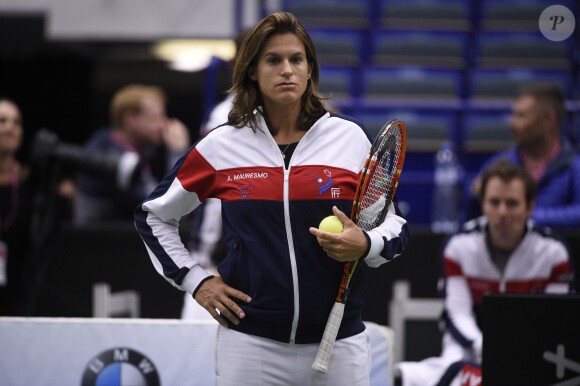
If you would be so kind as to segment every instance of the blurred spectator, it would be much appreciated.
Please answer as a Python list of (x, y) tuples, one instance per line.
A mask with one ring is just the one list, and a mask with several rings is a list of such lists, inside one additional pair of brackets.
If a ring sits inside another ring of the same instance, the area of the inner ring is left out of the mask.
[[(191, 253), (207, 271), (216, 272), (215, 268), (226, 255), (226, 247), (222, 235), (221, 202), (218, 198), (209, 198), (192, 214), (192, 241), (189, 247)], [(227, 122), (229, 113), (233, 103), (233, 94), (228, 94), (225, 99), (214, 106), (210, 113), (207, 121), (203, 123), (200, 132), (200, 138), (202, 138), (215, 128)], [(206, 319), (212, 317), (190, 295), (185, 293), (181, 316), (182, 319)], [(251, 29), (244, 29), (237, 34), (235, 41), (236, 53)], [(235, 63), (235, 59), (230, 62), (232, 70)]]
[(23, 129), (20, 109), (13, 100), (5, 98), (0, 98), (0, 316), (7, 315), (23, 315), (25, 310), (27, 274), (30, 234), (29, 230), (32, 189), (29, 168), (20, 163), (16, 156), (22, 144)]
[(445, 327), (442, 343), (442, 353), (440, 357), (429, 358), (419, 362), (402, 362), (396, 365), (401, 378), (399, 384), (406, 386), (445, 386), (456, 376), (462, 376), (449, 372), (453, 370), (461, 371), (463, 363), (472, 372), (480, 372), (483, 336), (481, 330), (483, 296), (487, 293), (501, 292), (514, 293), (567, 293), (572, 289), (570, 259), (567, 248), (549, 229), (536, 226), (530, 216), (534, 209), (536, 186), (531, 176), (522, 168), (506, 160), (502, 160), (488, 168), (482, 177), (481, 186), (481, 197), (483, 216), (464, 224), (462, 231), (450, 238), (446, 244), (443, 253), (443, 287), (444, 309), (443, 320)]
[(106, 220), (132, 220), (134, 208), (150, 193), (157, 184), (159, 177), (154, 175), (151, 161), (160, 147), (165, 151), (167, 166), (163, 172), (167, 172), (182, 155), (190, 145), (188, 129), (177, 119), (168, 119), (166, 112), (167, 96), (160, 87), (148, 85), (132, 84), (119, 89), (113, 97), (110, 106), (111, 128), (98, 131), (87, 143), (86, 148), (88, 152), (107, 154), (116, 154), (119, 158), (117, 174), (114, 179), (106, 179), (91, 173), (81, 172), (78, 181), (78, 188), (75, 197), (73, 218), (74, 224), (85, 224), (93, 221)]
[[(215, 105), (212, 109), (208, 117), (207, 121), (202, 124), (200, 131), (200, 139), (206, 135), (212, 130), (218, 126), (227, 122), (229, 113), (233, 103), (233, 95), (228, 93), (225, 99)], [(246, 37), (251, 30), (251, 28), (241, 30), (236, 36), (235, 43), (236, 53)], [(229, 62), (230, 71), (233, 72), (233, 68), (235, 64), (235, 56), (234, 59)]]
[[(524, 167), (537, 182), (538, 188), (536, 207), (531, 216), (537, 224), (558, 228), (580, 228), (580, 159), (571, 143), (566, 139), (562, 132), (565, 116), (564, 96), (558, 87), (546, 85), (526, 87), (518, 94), (513, 105), (510, 123), (516, 145), (494, 156), (483, 166), (482, 171), (502, 157)], [(476, 217), (481, 213), (477, 201), (480, 177), (476, 177), (471, 188), (471, 196), (466, 210), (467, 220)]]

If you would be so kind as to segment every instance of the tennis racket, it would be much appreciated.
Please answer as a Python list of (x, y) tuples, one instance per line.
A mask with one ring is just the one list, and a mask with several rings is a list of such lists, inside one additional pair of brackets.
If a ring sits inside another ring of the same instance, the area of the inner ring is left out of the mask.
[[(373, 142), (368, 157), (363, 166), (353, 204), (350, 219), (363, 230), (368, 231), (376, 227), (383, 222), (396, 191), (403, 166), (406, 150), (406, 126), (401, 120), (391, 120), (384, 125)], [(323, 373), (327, 372), (331, 354), (343, 316), (346, 302), (349, 294), (352, 280), (361, 259), (359, 259), (345, 263), (342, 277), (335, 302), (329, 316), (316, 357), (312, 365), (312, 369)]]

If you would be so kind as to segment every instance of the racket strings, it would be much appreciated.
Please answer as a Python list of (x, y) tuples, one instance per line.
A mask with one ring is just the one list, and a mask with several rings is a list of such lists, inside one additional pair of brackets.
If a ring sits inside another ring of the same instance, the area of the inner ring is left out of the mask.
[(397, 170), (397, 163), (402, 151), (401, 139), (400, 135), (396, 135), (398, 130), (393, 131), (382, 140), (380, 145), (371, 162), (368, 175), (369, 180), (366, 184), (366, 189), (358, 206), (359, 210), (357, 225), (364, 230), (370, 230), (376, 227), (381, 220), (385, 217), (380, 215), (384, 210), (388, 210), (387, 205), (390, 205), (393, 189), (396, 185), (398, 177)]

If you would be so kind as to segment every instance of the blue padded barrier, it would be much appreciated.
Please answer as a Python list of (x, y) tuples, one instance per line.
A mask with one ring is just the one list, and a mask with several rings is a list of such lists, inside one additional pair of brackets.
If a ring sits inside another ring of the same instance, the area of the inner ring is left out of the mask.
[(577, 6), (574, 0), (561, 0), (557, 1), (549, 0), (486, 0), (481, 2), (481, 8), (479, 12), (480, 26), (482, 31), (499, 31), (522, 32), (538, 32), (538, 20), (543, 10), (549, 6), (557, 4), (567, 7), (573, 13), (577, 13)]
[(407, 30), (454, 31), (469, 32), (472, 27), (471, 22), (473, 11), (473, 2), (468, 0), (382, 0), (380, 6), (380, 27), (384, 29), (394, 29)]
[(469, 72), (468, 79), (468, 89), (469, 95), (476, 103), (485, 104), (485, 101), (491, 102), (499, 100), (510, 102), (516, 94), (519, 88), (525, 85), (537, 84), (541, 83), (546, 84), (554, 84), (560, 87), (567, 98), (571, 97), (572, 91), (571, 87), (572, 81), (570, 72), (566, 71), (550, 71), (530, 69), (474, 69)]
[(345, 29), (340, 30), (320, 28), (311, 28), (309, 32), (316, 49), (318, 60), (321, 66), (327, 65), (330, 66), (346, 66), (356, 68), (364, 64), (365, 51), (364, 46), (365, 42), (362, 31)]
[(320, 68), (320, 81), (318, 86), (318, 90), (321, 95), (329, 98), (330, 106), (341, 111), (344, 105), (345, 106), (351, 105), (356, 92), (354, 84), (355, 82), (355, 70), (347, 67), (337, 67), (325, 66)]
[(364, 104), (371, 105), (379, 105), (387, 101), (397, 100), (413, 101), (418, 104), (428, 104), (448, 106), (453, 106), (459, 104), (463, 86), (463, 80), (461, 71), (417, 68), (395, 68), (394, 69), (367, 67), (362, 70), (362, 80)]
[(324, 66), (326, 67), (320, 67), (320, 80), (318, 90), (325, 95), (332, 95), (336, 97), (351, 97), (354, 93), (353, 87), (354, 77), (353, 70), (349, 68)]
[(421, 31), (406, 32), (381, 30), (372, 34), (371, 63), (376, 66), (384, 65), (393, 66), (400, 66), (413, 65), (431, 68), (441, 68), (464, 69), (467, 63), (468, 53), (467, 49), (468, 43), (468, 35), (463, 33), (447, 32)]
[(532, 68), (542, 70), (563, 70), (570, 71), (572, 67), (572, 39), (567, 39), (559, 42), (546, 39), (540, 31), (526, 33), (496, 32), (479, 33), (475, 38), (475, 49), (473, 63), (480, 68)]
[(352, 28), (368, 28), (370, 13), (370, 0), (360, 0), (356, 1), (348, 0), (320, 0), (316, 1), (308, 0), (285, 0), (282, 5), (282, 9), (286, 10), (294, 14), (307, 27), (332, 27), (345, 29)]
[(490, 110), (484, 111), (470, 110), (465, 113), (462, 124), (464, 132), (463, 152), (468, 153), (477, 153), (490, 155), (498, 151), (505, 150), (512, 142), (512, 134), (509, 125), (509, 118), (511, 114), (509, 110)]

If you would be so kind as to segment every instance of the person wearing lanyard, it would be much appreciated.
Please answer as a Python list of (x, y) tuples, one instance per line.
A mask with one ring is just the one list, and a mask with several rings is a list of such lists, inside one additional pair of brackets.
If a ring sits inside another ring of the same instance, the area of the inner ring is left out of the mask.
[(20, 163), (16, 156), (22, 144), (23, 129), (20, 109), (14, 101), (6, 98), (0, 98), (0, 316), (14, 316), (23, 315), (25, 311), (26, 287), (26, 274), (29, 239), (30, 209), (31, 186), (29, 169)]

